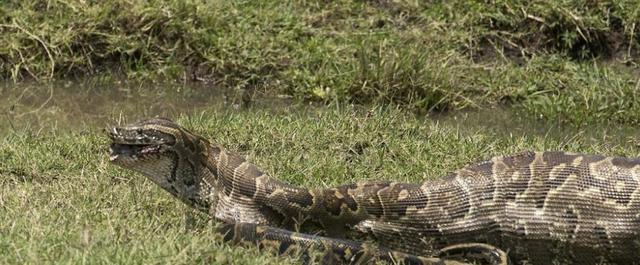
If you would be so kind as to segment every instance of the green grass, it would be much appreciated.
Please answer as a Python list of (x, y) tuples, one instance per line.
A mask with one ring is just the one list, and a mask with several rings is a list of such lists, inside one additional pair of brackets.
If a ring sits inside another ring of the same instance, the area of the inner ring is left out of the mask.
[[(213, 225), (206, 216), (197, 214), (143, 177), (110, 165), (107, 161), (108, 141), (102, 131), (59, 128), (49, 132), (18, 129), (0, 138), (0, 264), (153, 264), (160, 263), (185, 264), (202, 263), (225, 264), (269, 264), (292, 261), (255, 250), (223, 244), (213, 232)], [(268, 172), (285, 181), (310, 187), (326, 187), (355, 181), (385, 179), (414, 182), (439, 177), (468, 163), (500, 154), (514, 153), (524, 150), (562, 150), (610, 155), (637, 155), (637, 147), (628, 143), (633, 136), (615, 135), (621, 128), (604, 127), (588, 131), (566, 128), (559, 130), (541, 127), (527, 120), (493, 111), (488, 114), (498, 124), (504, 123), (504, 128), (486, 125), (487, 117), (468, 118), (473, 115), (460, 115), (457, 119), (434, 120), (418, 118), (392, 108), (364, 109), (332, 105), (322, 109), (299, 109), (291, 111), (270, 111), (253, 108), (245, 111), (209, 111), (179, 119), (180, 123), (200, 134), (244, 155)]]
[(0, 3), (0, 76), (14, 80), (35, 79), (44, 80), (110, 73), (134, 79), (204, 80), (213, 86), (252, 92), (257, 91), (290, 96), (307, 101), (395, 104), (419, 112), (479, 108), (504, 104), (515, 104), (535, 115), (552, 120), (560, 119), (575, 124), (585, 124), (611, 117), (623, 123), (638, 124), (640, 120), (636, 98), (639, 84), (638, 65), (640, 52), (640, 2), (631, 0), (581, 1), (426, 1), (227, 1), (139, 1), (111, 0), (98, 2), (26, 0)]
[[(189, 99), (195, 108), (207, 103), (185, 89), (183, 81), (196, 81), (213, 89), (231, 90), (232, 103), (265, 94), (292, 97), (295, 102), (317, 101), (328, 105), (323, 109), (294, 108), (276, 113), (254, 108), (238, 113), (225, 106), (179, 120), (186, 126), (246, 156), (276, 177), (298, 185), (324, 187), (368, 179), (414, 181), (441, 176), (470, 162), (526, 149), (575, 151), (611, 155), (637, 155), (636, 126), (640, 124), (640, 2), (628, 0), (580, 1), (353, 1), (196, 1), (160, 0), (56, 1), (33, 0), (0, 2), (0, 79), (11, 82), (37, 80), (35, 85), (25, 81), (28, 93), (12, 96), (24, 86), (11, 84), (0, 86), (5, 105), (0, 114), (0, 264), (86, 263), (91, 264), (207, 263), (266, 264), (291, 261), (220, 243), (207, 216), (197, 215), (140, 176), (113, 167), (106, 162), (107, 139), (95, 127), (98, 118), (131, 109), (142, 115), (155, 112), (138, 103), (144, 94)], [(482, 114), (452, 112), (461, 119), (431, 120), (407, 114), (406, 110), (421, 114), (469, 109), (489, 109)], [(507, 105), (526, 118), (505, 115), (492, 107)], [(90, 98), (103, 92), (119, 104), (103, 104)], [(75, 89), (88, 99), (76, 102), (66, 94)], [(51, 98), (45, 95), (29, 86), (51, 87)], [(88, 83), (67, 82), (76, 77), (90, 77)], [(48, 81), (63, 81), (64, 93), (53, 84)], [(68, 130), (69, 124), (78, 124), (81, 119), (82, 129)], [(175, 85), (173, 92), (153, 88)], [(95, 105), (102, 107), (85, 116), (87, 110)], [(138, 91), (127, 87), (141, 81)], [(355, 102), (360, 108), (343, 107)]]

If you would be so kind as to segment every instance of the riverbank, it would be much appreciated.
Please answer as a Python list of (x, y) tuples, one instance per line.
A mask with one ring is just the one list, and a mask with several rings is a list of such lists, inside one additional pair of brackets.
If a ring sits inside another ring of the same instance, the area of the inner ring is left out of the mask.
[(213, 87), (231, 88), (252, 95), (256, 92), (292, 97), (300, 101), (347, 102), (366, 104), (392, 104), (416, 112), (443, 111), (506, 105), (517, 106), (538, 117), (575, 124), (587, 124), (604, 120), (630, 124), (640, 124), (639, 81), (640, 5), (635, 1), (612, 1), (559, 3), (507, 1), (469, 4), (466, 0), (424, 4), (389, 1), (339, 1), (330, 3), (265, 1), (258, 2), (196, 1), (132, 1), (110, 0), (97, 5), (79, 1), (33, 1), (8, 2), (0, 6), (0, 75), (15, 81), (29, 79), (48, 80), (82, 76), (117, 75), (130, 80), (166, 80), (202, 82)]

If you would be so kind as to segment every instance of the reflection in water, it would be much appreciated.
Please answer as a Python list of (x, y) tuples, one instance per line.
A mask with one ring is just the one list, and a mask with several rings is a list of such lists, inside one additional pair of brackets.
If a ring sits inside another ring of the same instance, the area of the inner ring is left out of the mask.
[[(107, 125), (130, 122), (145, 117), (164, 116), (162, 117), (176, 118), (181, 115), (188, 115), (204, 110), (214, 110), (224, 108), (233, 108), (237, 109), (247, 104), (245, 91), (223, 90), (204, 84), (186, 84), (177, 86), (177, 84), (148, 83), (144, 84), (110, 80), (98, 80), (90, 79), (82, 81), (59, 81), (42, 84), (38, 83), (25, 83), (17, 84), (7, 83), (0, 85), (0, 135), (12, 130), (28, 130), (32, 132), (49, 131), (59, 129), (84, 131), (98, 128), (103, 128)], [(270, 99), (268, 104), (281, 104), (274, 99)]]
[[(303, 113), (309, 110), (307, 104), (291, 105), (288, 100), (265, 97), (264, 95), (247, 96), (246, 91), (223, 90), (206, 84), (147, 83), (143, 84), (94, 78), (80, 81), (59, 81), (42, 84), (38, 83), (0, 84), (0, 136), (12, 131), (28, 131), (32, 133), (61, 130), (78, 131), (88, 131), (103, 128), (108, 125), (127, 123), (138, 119), (159, 116), (174, 118), (184, 115), (192, 115), (206, 110), (213, 111), (221, 111), (229, 109), (238, 109), (248, 104), (271, 111), (286, 109), (285, 111)], [(501, 138), (529, 136), (548, 137), (568, 142), (578, 139), (585, 144), (596, 144), (604, 142), (622, 144), (637, 144), (636, 129), (630, 126), (609, 126), (605, 123), (580, 127), (573, 127), (547, 120), (540, 120), (525, 114), (519, 113), (512, 108), (496, 108), (483, 110), (461, 111), (431, 116), (424, 122), (435, 122), (444, 126), (457, 128), (460, 133), (480, 133)]]

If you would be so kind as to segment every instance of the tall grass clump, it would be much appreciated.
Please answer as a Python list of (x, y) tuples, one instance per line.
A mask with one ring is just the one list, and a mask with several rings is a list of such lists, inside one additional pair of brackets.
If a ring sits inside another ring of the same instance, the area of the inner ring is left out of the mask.
[[(27, 78), (45, 80), (110, 72), (121, 74), (128, 78), (148, 80), (166, 79), (202, 81), (212, 86), (283, 95), (301, 100), (340, 101), (367, 104), (392, 104), (416, 111), (437, 111), (508, 104), (524, 105), (524, 109), (532, 110), (541, 103), (540, 94), (571, 98), (572, 86), (588, 87), (591, 94), (621, 94), (620, 98), (631, 98), (639, 78), (616, 70), (620, 66), (635, 74), (639, 66), (640, 30), (640, 2), (631, 0), (579, 1), (526, 1), (504, 0), (471, 2), (458, 0), (436, 2), (420, 1), (314, 1), (292, 2), (273, 1), (111, 0), (99, 2), (26, 0), (0, 3), (0, 74), (4, 79), (23, 80)], [(555, 111), (532, 111), (545, 117), (559, 115), (565, 104), (574, 104), (581, 113), (597, 120), (594, 110), (570, 100), (560, 100)], [(626, 102), (602, 110), (609, 115), (613, 109), (634, 104)], [(635, 120), (633, 113), (619, 118), (624, 122)], [(583, 86), (583, 82), (590, 78), (597, 78), (592, 85)], [(590, 74), (591, 70), (608, 74)], [(553, 67), (566, 64), (572, 67)]]

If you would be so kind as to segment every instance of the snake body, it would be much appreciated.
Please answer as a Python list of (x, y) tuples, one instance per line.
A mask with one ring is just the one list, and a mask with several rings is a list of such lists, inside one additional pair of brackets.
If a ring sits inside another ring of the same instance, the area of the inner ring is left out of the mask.
[[(462, 264), (460, 260), (469, 259), (492, 264), (640, 264), (640, 159), (556, 152), (528, 152), (496, 157), (466, 166), (444, 177), (419, 183), (405, 183), (384, 181), (356, 183), (325, 189), (308, 189), (287, 184), (268, 175), (239, 155), (213, 144), (166, 119), (150, 119), (110, 130), (111, 145), (111, 161), (118, 165), (141, 173), (187, 204), (210, 214), (224, 224), (220, 230), (228, 241), (251, 241), (260, 245), (275, 245), (279, 252), (286, 253), (292, 246), (311, 247), (325, 252), (324, 262), (363, 262), (373, 258), (409, 264)], [(294, 228), (298, 230), (319, 231), (323, 234), (306, 234), (293, 232)], [(361, 238), (373, 238), (377, 244), (361, 243)]]

